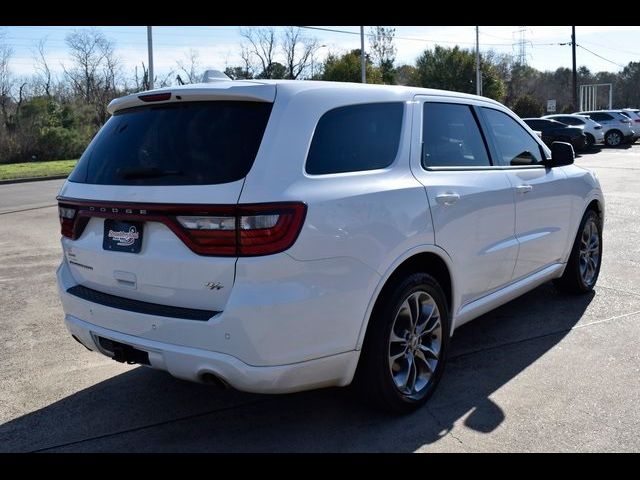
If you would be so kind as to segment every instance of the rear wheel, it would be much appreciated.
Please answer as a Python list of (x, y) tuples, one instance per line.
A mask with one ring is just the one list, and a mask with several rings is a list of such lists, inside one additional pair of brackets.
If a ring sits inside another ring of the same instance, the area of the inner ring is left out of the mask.
[(574, 293), (586, 293), (592, 290), (597, 280), (600, 270), (602, 255), (602, 228), (600, 216), (593, 210), (588, 210), (583, 217), (564, 273), (562, 277), (554, 281), (556, 287), (563, 291)]
[(586, 149), (592, 149), (595, 144), (595, 138), (590, 134), (586, 134), (585, 150)]
[(605, 137), (605, 141), (606, 145), (611, 147), (618, 146), (622, 143), (623, 139), (622, 133), (616, 130), (611, 130), (606, 133)]
[(449, 314), (443, 290), (433, 277), (424, 273), (414, 273), (390, 286), (382, 300), (382, 304), (375, 307), (370, 323), (355, 379), (356, 386), (364, 397), (386, 410), (402, 413), (412, 411), (425, 403), (435, 390), (443, 371), (448, 348), (450, 327)]

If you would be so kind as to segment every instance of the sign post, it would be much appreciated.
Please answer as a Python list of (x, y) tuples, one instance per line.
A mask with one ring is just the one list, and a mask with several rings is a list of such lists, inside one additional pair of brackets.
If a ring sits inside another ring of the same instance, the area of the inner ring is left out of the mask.
[(554, 99), (552, 99), (547, 101), (547, 112), (550, 113), (555, 113), (556, 111), (556, 100)]

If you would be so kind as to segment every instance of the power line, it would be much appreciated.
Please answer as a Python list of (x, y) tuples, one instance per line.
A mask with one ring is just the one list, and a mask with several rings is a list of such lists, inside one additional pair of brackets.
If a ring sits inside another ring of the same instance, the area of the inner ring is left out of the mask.
[[(475, 45), (475, 42), (452, 41), (433, 39), (412, 37), (396, 36), (393, 39), (402, 40), (424, 42), (440, 43), (457, 44), (462, 44)], [(355, 32), (344, 30), (324, 28), (325, 27), (298, 26), (301, 28), (338, 33), (354, 35), (360, 35), (360, 32)], [(483, 45), (496, 46), (509, 46), (512, 44), (500, 43), (483, 43)], [(369, 33), (365, 33), (365, 36), (372, 37), (373, 35)]]
[(623, 68), (626, 66), (622, 65), (621, 65), (598, 54), (594, 52), (579, 44), (576, 44), (576, 46), (585, 50), (595, 56), (601, 59), (618, 66), (618, 67)]
[(605, 45), (589, 41), (586, 41), (582, 40), (583, 43), (586, 43), (590, 45), (594, 45), (609, 50), (617, 52), (622, 53), (630, 54), (636, 56), (640, 56), (640, 52), (633, 52), (626, 50), (619, 49), (618, 47), (614, 48), (609, 47)]

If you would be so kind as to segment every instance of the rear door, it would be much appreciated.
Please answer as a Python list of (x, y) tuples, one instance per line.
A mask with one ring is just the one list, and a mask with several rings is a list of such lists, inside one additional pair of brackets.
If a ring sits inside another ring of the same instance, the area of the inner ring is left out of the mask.
[(544, 157), (544, 152), (536, 140), (515, 118), (503, 111), (489, 107), (483, 107), (479, 110), (495, 158), (502, 167), (509, 180), (516, 199), (515, 208), (515, 233), (519, 243), (518, 257), (513, 276), (514, 280), (535, 272), (551, 264), (561, 261), (565, 252), (569, 221), (571, 217), (571, 197), (566, 190), (567, 182), (563, 168), (547, 168), (540, 163)]
[(118, 111), (110, 118), (87, 149), (60, 192), (59, 203), (69, 215), (67, 236), (63, 237), (63, 250), (76, 283), (98, 291), (131, 299), (173, 306), (222, 311), (233, 285), (236, 259), (234, 246), (236, 225), (233, 210), (238, 201), (245, 177), (256, 159), (273, 104), (269, 101), (225, 100), (223, 96), (207, 101), (177, 101), (139, 106)]
[(510, 281), (517, 256), (517, 243), (514, 233), (515, 210), (513, 189), (504, 171), (493, 167), (486, 143), (479, 127), (472, 101), (445, 97), (433, 97), (417, 96), (418, 104), (414, 110), (413, 137), (420, 140), (413, 145), (423, 147), (412, 149), (412, 170), (417, 179), (425, 186), (435, 232), (435, 243), (449, 253), (456, 270), (457, 286), (462, 306), (504, 285)]

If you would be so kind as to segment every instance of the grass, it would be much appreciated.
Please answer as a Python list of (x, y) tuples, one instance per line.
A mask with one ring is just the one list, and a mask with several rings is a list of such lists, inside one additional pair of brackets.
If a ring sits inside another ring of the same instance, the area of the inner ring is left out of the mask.
[(6, 180), (27, 178), (44, 177), (63, 175), (68, 175), (77, 163), (77, 160), (55, 160), (57, 161), (34, 162), (7, 164), (0, 164), (0, 180)]

